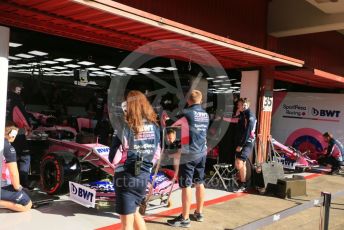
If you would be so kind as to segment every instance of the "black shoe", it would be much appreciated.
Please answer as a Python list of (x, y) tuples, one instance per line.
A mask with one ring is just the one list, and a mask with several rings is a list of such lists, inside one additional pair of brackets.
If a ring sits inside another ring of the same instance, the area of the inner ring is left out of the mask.
[(190, 219), (184, 219), (182, 215), (182, 214), (177, 217), (171, 220), (167, 220), (168, 225), (175, 227), (182, 227), (186, 228), (190, 227)]
[(204, 221), (204, 217), (202, 213), (198, 213), (195, 211), (193, 215), (193, 219), (198, 222), (203, 222)]

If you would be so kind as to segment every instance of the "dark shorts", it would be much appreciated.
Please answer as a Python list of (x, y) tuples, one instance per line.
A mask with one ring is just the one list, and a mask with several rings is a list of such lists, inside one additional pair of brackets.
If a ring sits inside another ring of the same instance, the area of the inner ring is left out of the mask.
[(25, 206), (31, 201), (30, 197), (22, 190), (20, 191), (16, 191), (13, 187), (12, 185), (8, 185), (1, 188), (1, 200), (9, 201), (15, 203), (15, 204), (19, 204)]
[(114, 182), (116, 196), (115, 201), (115, 212), (121, 215), (126, 215), (135, 213), (137, 208), (141, 203), (145, 197), (147, 185), (149, 180), (149, 173), (145, 172), (141, 172), (141, 174), (136, 177), (129, 173), (125, 172), (118, 172), (120, 173), (115, 173)]
[(180, 165), (179, 168), (179, 186), (182, 188), (191, 187), (192, 183), (198, 184), (202, 184), (204, 181), (204, 173), (206, 160), (206, 156), (203, 156), (195, 160), (190, 161)]
[(236, 152), (235, 154), (236, 158), (242, 160), (242, 161), (246, 161), (252, 153), (253, 151), (254, 146), (254, 142), (247, 142), (243, 147), (241, 152)]
[(339, 168), (340, 168), (341, 164), (341, 162), (337, 159), (332, 156), (328, 156), (318, 159), (318, 163), (321, 165), (327, 165), (327, 164), (331, 165), (333, 170), (335, 170)]

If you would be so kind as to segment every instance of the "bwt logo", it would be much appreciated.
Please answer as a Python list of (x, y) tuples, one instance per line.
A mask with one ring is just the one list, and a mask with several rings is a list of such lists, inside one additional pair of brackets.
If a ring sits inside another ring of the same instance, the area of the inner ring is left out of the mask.
[(109, 148), (98, 148), (96, 149), (98, 153), (108, 153), (109, 152)]
[(82, 198), (86, 200), (90, 200), (88, 201), (93, 202), (93, 193), (89, 192), (88, 191), (81, 188), (77, 188), (73, 183), (72, 185), (72, 193), (75, 195), (80, 196), (78, 197)]
[(341, 111), (335, 110), (321, 110), (323, 109), (319, 110), (314, 108), (312, 108), (312, 112), (311, 110), (313, 116), (330, 117), (339, 117), (339, 115)]

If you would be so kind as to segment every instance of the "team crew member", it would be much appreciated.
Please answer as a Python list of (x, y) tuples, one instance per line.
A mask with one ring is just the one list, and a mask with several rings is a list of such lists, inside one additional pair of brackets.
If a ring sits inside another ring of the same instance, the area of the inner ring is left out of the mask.
[(176, 175), (178, 174), (179, 164), (180, 153), (181, 145), (181, 141), (177, 139), (177, 133), (175, 129), (176, 128), (168, 128), (166, 132), (166, 136), (165, 138), (166, 140), (164, 144), (164, 153), (166, 153), (167, 157), (162, 159), (161, 165), (165, 168), (173, 169), (174, 170)]
[(209, 126), (209, 116), (201, 106), (202, 98), (202, 93), (197, 90), (193, 90), (190, 95), (187, 102), (189, 107), (183, 111), (182, 117), (174, 125), (181, 123), (182, 125), (182, 133), (187, 125), (189, 129), (189, 145), (183, 145), (183, 139), (182, 142), (179, 171), (179, 185), (182, 189), (182, 205), (183, 209), (182, 214), (175, 218), (167, 221), (168, 224), (175, 227), (190, 227), (190, 221), (189, 216), (191, 201), (191, 187), (194, 182), (196, 189), (196, 197), (197, 207), (193, 216), (195, 220), (200, 222), (204, 219), (202, 214), (204, 202), (204, 197), (205, 189), (203, 184), (207, 147), (206, 142), (208, 126)]
[(239, 173), (240, 178), (239, 187), (236, 192), (242, 192), (247, 189), (246, 178), (246, 162), (253, 150), (254, 146), (255, 138), (256, 118), (249, 108), (250, 104), (247, 99), (240, 98), (238, 101), (238, 110), (241, 112), (239, 117), (237, 137), (238, 138), (236, 142), (237, 144), (236, 150), (236, 155), (235, 166)]
[[(118, 132), (114, 139), (114, 143), (112, 147), (111, 153), (115, 153), (121, 144), (123, 149), (122, 158), (115, 170), (114, 182), (116, 191), (116, 211), (120, 216), (122, 225), (122, 229), (128, 230), (133, 228), (142, 230), (146, 228), (144, 220), (140, 214), (138, 207), (144, 199), (146, 190), (154, 160), (160, 150), (160, 130), (157, 124), (157, 116), (144, 94), (138, 91), (130, 91), (127, 96), (125, 109), (125, 125), (123, 130)], [(112, 155), (108, 157), (111, 162), (115, 156)]]
[(1, 206), (14, 211), (23, 212), (31, 209), (32, 203), (28, 195), (22, 190), (22, 186), (20, 184), (19, 176), (16, 159), (16, 152), (10, 143), (14, 141), (16, 137), (18, 130), (15, 126), (11, 124), (7, 124), (5, 129), (4, 152), (4, 157), (3, 161), (1, 191), (1, 195), (0, 206)]
[(25, 109), (25, 107), (20, 96), (23, 87), (22, 83), (16, 80), (9, 81), (9, 89), (7, 97), (6, 120), (13, 122), (19, 129), (18, 134), (12, 146), (16, 149), (17, 156), (17, 160), (19, 169), (20, 181), (24, 187), (28, 187), (28, 177), (30, 166), (31, 156), (30, 158), (26, 136), (31, 130), (30, 120), (28, 115)]
[(332, 169), (331, 172), (333, 172), (341, 168), (339, 167), (343, 165), (344, 151), (344, 149), (343, 144), (334, 138), (333, 139), (333, 135), (327, 132), (323, 133), (323, 138), (326, 143), (328, 143), (326, 154), (324, 157), (320, 157), (318, 160), (319, 164), (325, 165)]

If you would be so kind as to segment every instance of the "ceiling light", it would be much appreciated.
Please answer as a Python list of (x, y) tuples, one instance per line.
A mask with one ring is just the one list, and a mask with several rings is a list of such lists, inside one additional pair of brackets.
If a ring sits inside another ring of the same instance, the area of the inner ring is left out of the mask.
[(33, 58), (34, 56), (26, 54), (20, 53), (21, 54), (17, 54), (14, 56), (25, 58)]
[(236, 82), (232, 84), (241, 85), (241, 82)]
[(53, 71), (55, 69), (49, 68), (42, 68), (43, 70), (48, 71)]
[(225, 83), (221, 85), (225, 86), (231, 86), (231, 84), (227, 83)]
[(68, 64), (63, 66), (71, 68), (76, 68), (80, 67), (80, 65), (72, 64)]
[(101, 71), (96, 71), (92, 73), (100, 75), (106, 75), (106, 73)]
[(99, 66), (100, 68), (107, 69), (112, 69), (117, 67), (109, 65), (105, 65), (103, 66)]
[(280, 88), (282, 89), (273, 89), (274, 92), (282, 91), (286, 91), (288, 89), (284, 88)]
[(17, 64), (16, 67), (31, 67), (31, 65), (25, 64)]
[(170, 71), (179, 70), (177, 68), (173, 67), (167, 67), (165, 69)]
[(60, 58), (56, 59), (53, 60), (57, 61), (62, 62), (67, 62), (72, 61), (72, 59), (64, 58)]
[(219, 76), (215, 77), (217, 78), (227, 78), (227, 76), (223, 75)]
[(9, 56), (8, 59), (15, 60), (21, 60), (21, 58), (12, 56)]
[(22, 44), (11, 42), (9, 42), (9, 46), (11, 47), (15, 47), (13, 48), (17, 47), (22, 46)]
[(27, 52), (29, 53), (37, 56), (44, 56), (49, 54), (47, 53), (35, 50)]
[(96, 63), (85, 61), (80, 61), (82, 62), (78, 62), (78, 64), (89, 66), (89, 65), (93, 65)]
[(89, 68), (86, 68), (91, 71), (96, 71), (101, 70), (101, 69), (93, 67)]
[(50, 68), (62, 70), (64, 69), (67, 69), (67, 67), (58, 66), (54, 66)]
[(41, 63), (50, 64), (55, 64), (59, 62), (47, 60), (46, 61), (42, 61)]
[(140, 71), (147, 72), (152, 70), (149, 68), (141, 68), (137, 70)]
[(127, 67), (120, 67), (122, 68), (117, 68), (124, 71), (130, 71), (134, 69)]
[(152, 69), (152, 72), (157, 72), (155, 73), (163, 72), (163, 70), (161, 69), (155, 68), (157, 69)]
[(117, 73), (117, 71), (109, 69), (103, 71), (107, 72), (112, 73)]
[(229, 88), (233, 89), (239, 89), (241, 87), (237, 86), (233, 86)]
[(38, 65), (40, 63), (34, 62), (31, 62), (27, 64), (31, 65)]
[(221, 90), (227, 90), (229, 88), (225, 88), (222, 87), (217, 89)]
[(208, 77), (205, 79), (210, 80), (214, 80), (214, 78), (212, 77)]
[(152, 74), (150, 72), (146, 71), (140, 71), (141, 74), (147, 75)]
[(131, 75), (137, 75), (139, 74), (135, 71), (136, 72), (128, 72), (130, 71), (126, 72), (126, 74)]
[(219, 82), (223, 82), (225, 80), (214, 80), (213, 82), (215, 83)]

